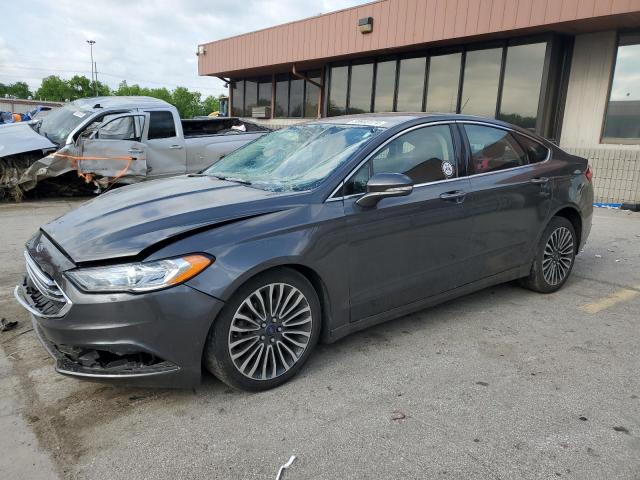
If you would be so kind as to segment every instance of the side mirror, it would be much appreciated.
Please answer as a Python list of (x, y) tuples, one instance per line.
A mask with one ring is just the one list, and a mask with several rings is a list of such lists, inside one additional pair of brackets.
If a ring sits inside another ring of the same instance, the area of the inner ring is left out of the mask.
[(409, 195), (413, 190), (413, 181), (406, 175), (398, 173), (379, 173), (370, 178), (367, 184), (367, 193), (357, 200), (356, 204), (364, 208), (370, 208), (375, 206), (382, 198), (405, 196)]

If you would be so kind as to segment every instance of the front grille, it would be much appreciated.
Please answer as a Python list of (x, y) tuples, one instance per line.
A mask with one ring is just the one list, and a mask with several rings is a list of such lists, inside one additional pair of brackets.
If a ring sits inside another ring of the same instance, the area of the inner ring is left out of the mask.
[(23, 284), (24, 290), (31, 302), (31, 306), (39, 315), (47, 317), (59, 317), (64, 315), (70, 306), (71, 303), (55, 281), (41, 269), (29, 254), (25, 252), (26, 271), (27, 275)]

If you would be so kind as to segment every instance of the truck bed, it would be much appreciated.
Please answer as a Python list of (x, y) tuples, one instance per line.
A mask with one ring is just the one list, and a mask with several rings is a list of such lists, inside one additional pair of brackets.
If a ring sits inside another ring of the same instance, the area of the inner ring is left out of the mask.
[(203, 118), (181, 119), (183, 129), (184, 137), (189, 138), (218, 135), (235, 134), (249, 132), (269, 132), (268, 128), (233, 117), (205, 117)]

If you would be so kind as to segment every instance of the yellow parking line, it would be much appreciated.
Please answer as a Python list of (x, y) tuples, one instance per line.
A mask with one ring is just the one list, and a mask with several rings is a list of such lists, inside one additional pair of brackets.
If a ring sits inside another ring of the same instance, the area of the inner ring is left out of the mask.
[(640, 290), (628, 289), (621, 289), (609, 296), (601, 299), (595, 302), (584, 305), (580, 309), (587, 313), (594, 314), (622, 302), (628, 301), (640, 295)]

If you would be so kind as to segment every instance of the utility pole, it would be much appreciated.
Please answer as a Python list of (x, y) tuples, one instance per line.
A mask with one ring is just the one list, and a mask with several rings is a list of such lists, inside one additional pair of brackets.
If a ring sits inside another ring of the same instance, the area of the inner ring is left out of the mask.
[(86, 40), (86, 42), (90, 45), (91, 65), (91, 80), (94, 92), (94, 96), (97, 96), (97, 86), (94, 77), (94, 72), (95, 66), (94, 68), (93, 51), (93, 45), (96, 43), (95, 40)]

